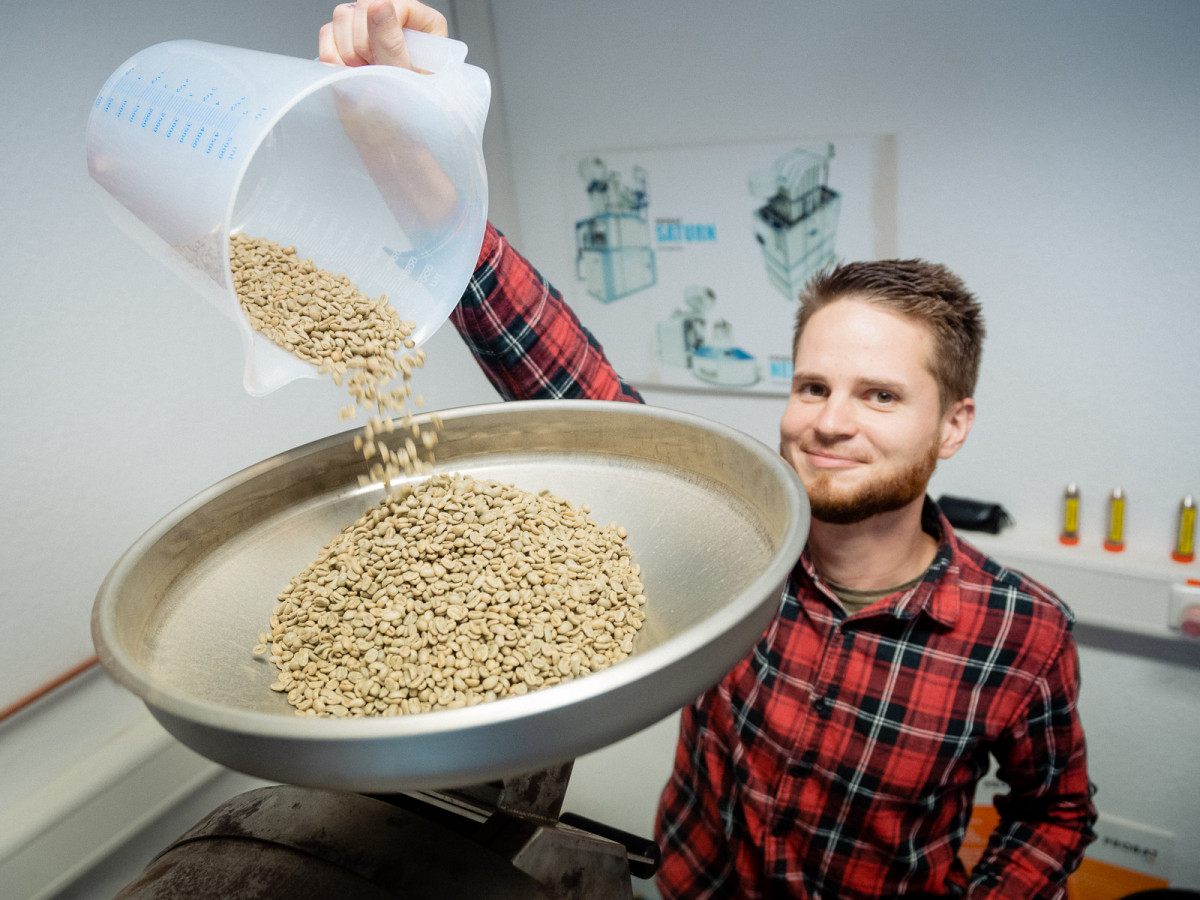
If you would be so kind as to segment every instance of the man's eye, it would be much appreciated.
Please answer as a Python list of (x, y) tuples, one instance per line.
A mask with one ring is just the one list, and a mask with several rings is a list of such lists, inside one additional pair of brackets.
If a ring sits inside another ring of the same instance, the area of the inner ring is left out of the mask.
[(896, 400), (895, 395), (887, 391), (880, 390), (873, 392), (873, 399), (878, 403), (885, 405), (891, 404)]
[(826, 393), (823, 385), (812, 383), (809, 383), (800, 385), (797, 392), (803, 396), (816, 397), (822, 397)]

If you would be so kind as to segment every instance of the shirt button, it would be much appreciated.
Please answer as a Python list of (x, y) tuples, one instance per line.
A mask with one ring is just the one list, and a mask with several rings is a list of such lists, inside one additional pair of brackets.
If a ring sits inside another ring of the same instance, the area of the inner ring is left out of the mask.
[(832, 711), (832, 702), (828, 696), (821, 696), (815, 700), (813, 704), (818, 714), (819, 718), (823, 719), (827, 719), (830, 715)]

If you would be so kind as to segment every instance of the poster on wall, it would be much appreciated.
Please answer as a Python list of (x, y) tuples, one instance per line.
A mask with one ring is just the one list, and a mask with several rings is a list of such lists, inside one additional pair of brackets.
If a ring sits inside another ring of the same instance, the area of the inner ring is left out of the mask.
[(636, 386), (776, 394), (787, 394), (792, 376), (791, 337), (800, 289), (813, 273), (837, 261), (894, 257), (896, 250), (896, 145), (894, 135), (878, 135), (634, 150), (579, 152), (564, 156), (562, 176), (566, 203), (564, 237), (568, 240), (575, 279), (556, 284), (624, 377)]

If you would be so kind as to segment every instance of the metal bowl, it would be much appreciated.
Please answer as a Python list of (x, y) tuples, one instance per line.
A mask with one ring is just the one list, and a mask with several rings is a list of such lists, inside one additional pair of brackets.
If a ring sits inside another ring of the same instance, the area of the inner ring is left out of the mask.
[(782, 586), (804, 545), (809, 520), (807, 499), (795, 473), (769, 447), (728, 427), (686, 414), (636, 404), (530, 400), (443, 411), (436, 470), (505, 481), (531, 491), (548, 489), (577, 505), (590, 504), (595, 521), (623, 524), (634, 560), (641, 566), (648, 614), (629, 658), (603, 671), (534, 692), (466, 708), (390, 717), (346, 719), (298, 717), (282, 696), (270, 690), (276, 666), (251, 653), (283, 587), (346, 525), (383, 497), (380, 486), (359, 487), (364, 460), (352, 447), (353, 431), (316, 441), (256, 464), (208, 488), (169, 514), (135, 542), (110, 571), (94, 604), (91, 633), (102, 662), (114, 679), (140, 697), (167, 730), (198, 753), (241, 772), (285, 783), (368, 792), (450, 788), (533, 772), (613, 743), (678, 710), (720, 679), (753, 646), (777, 608)]

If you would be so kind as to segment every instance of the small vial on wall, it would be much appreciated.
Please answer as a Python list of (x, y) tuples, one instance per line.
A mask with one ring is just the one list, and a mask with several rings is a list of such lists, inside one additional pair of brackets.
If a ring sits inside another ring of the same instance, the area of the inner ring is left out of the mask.
[(1125, 495), (1121, 487), (1117, 487), (1110, 493), (1108, 508), (1108, 524), (1103, 548), (1111, 552), (1119, 552), (1124, 550), (1124, 527)]
[(1062, 527), (1059, 538), (1060, 542), (1067, 545), (1076, 545), (1079, 540), (1079, 518), (1080, 496), (1077, 484), (1073, 482), (1066, 487), (1063, 497), (1062, 520)]
[(1189, 495), (1184, 497), (1179, 506), (1175, 545), (1172, 552), (1172, 558), (1177, 561), (1185, 563), (1192, 562), (1195, 557), (1195, 543), (1196, 509), (1193, 497)]

